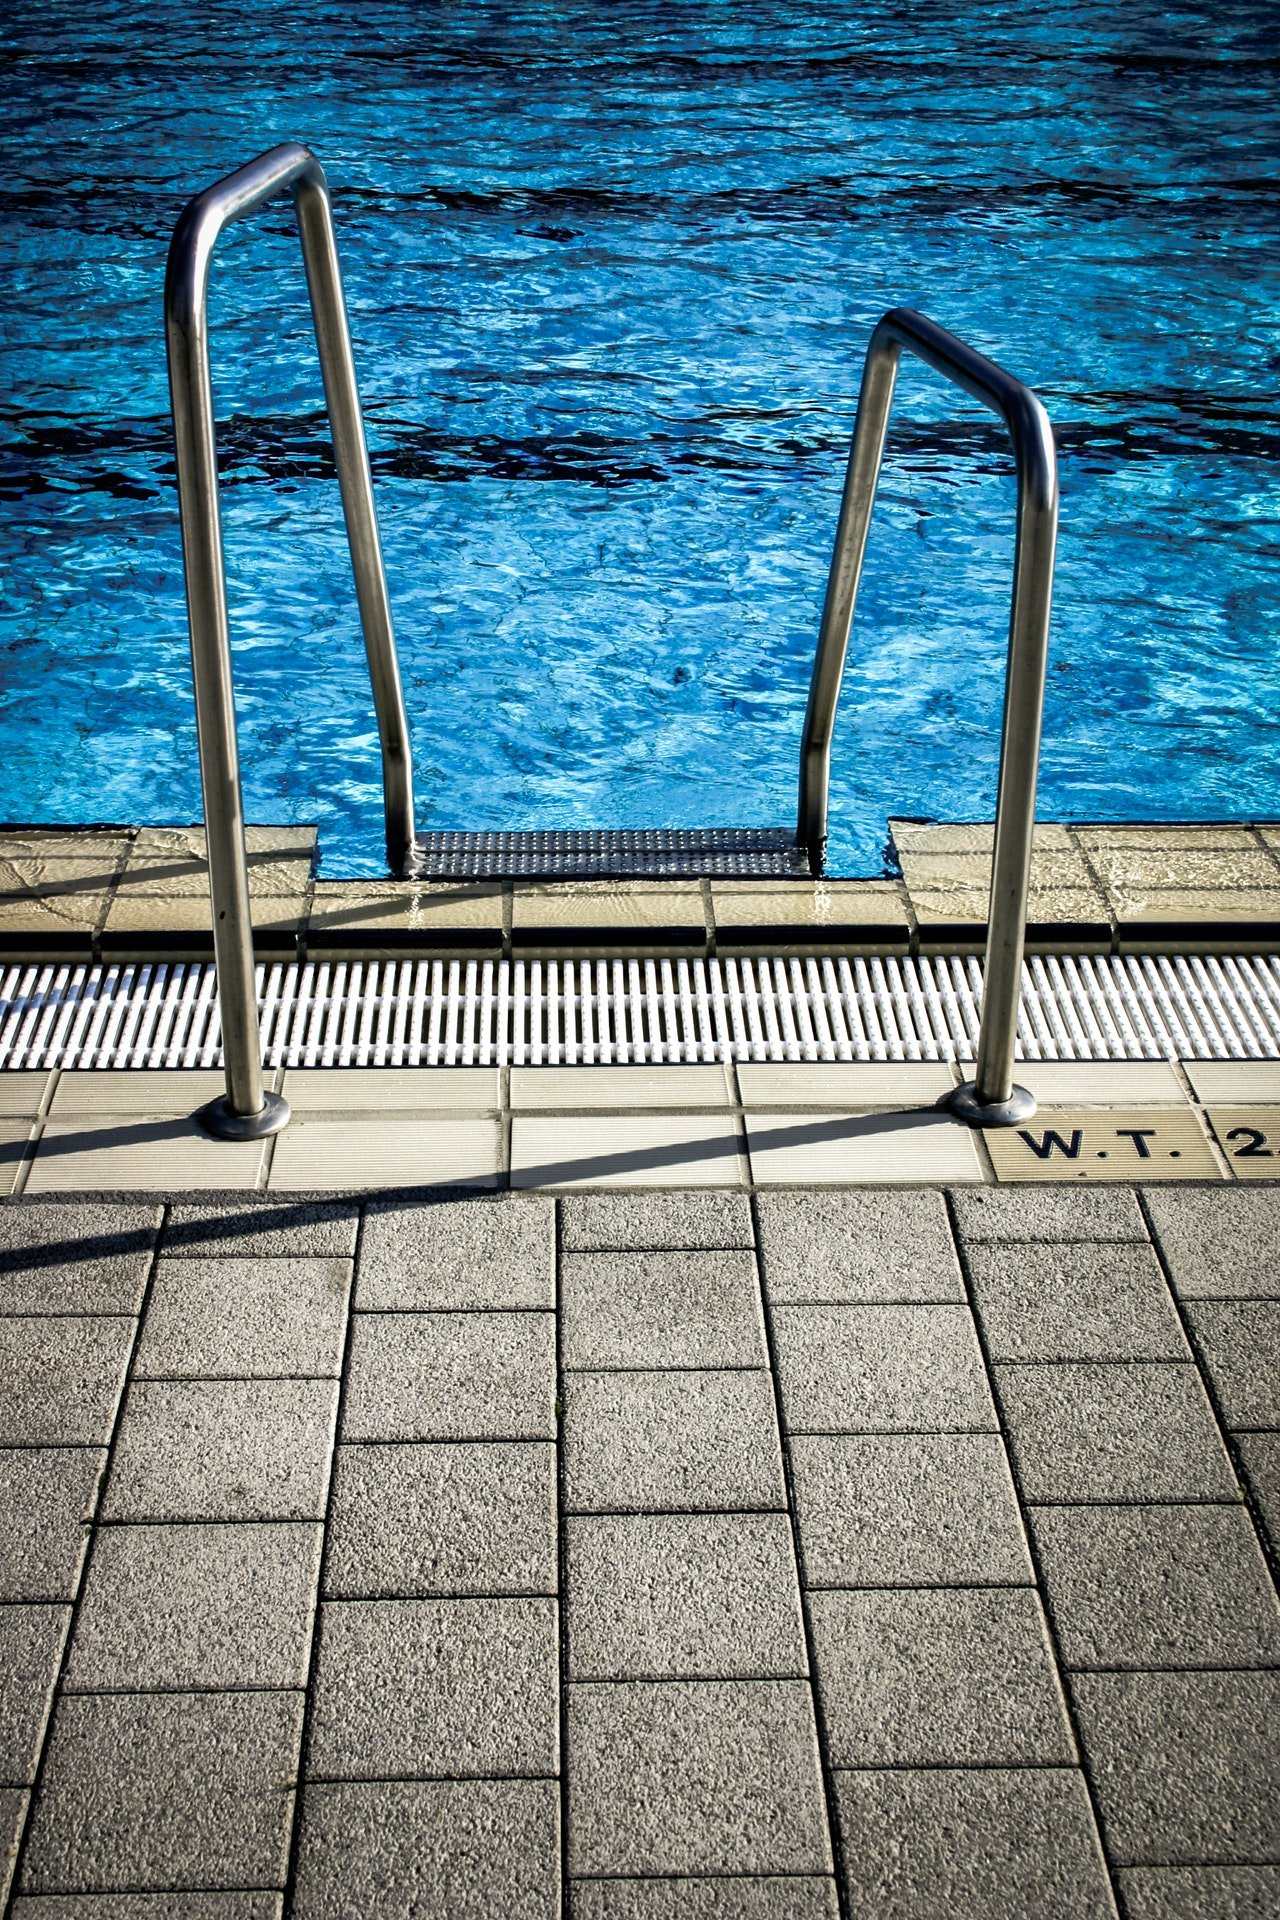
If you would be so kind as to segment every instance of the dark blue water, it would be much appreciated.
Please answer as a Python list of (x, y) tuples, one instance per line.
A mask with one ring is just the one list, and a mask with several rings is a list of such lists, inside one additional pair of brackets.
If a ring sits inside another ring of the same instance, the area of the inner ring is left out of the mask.
[[(183, 198), (282, 137), (312, 143), (331, 175), (414, 739), (420, 826), (779, 824), (793, 815), (798, 739), (863, 350), (876, 317), (897, 302), (920, 306), (1038, 388), (1060, 432), (1062, 524), (1040, 811), (1074, 818), (1280, 815), (1280, 558), (1276, 481), (1280, 442), (1280, 65), (1272, 4), (978, 9), (947, 5), (533, 4), (49, 4), (9, 0), (3, 30), (3, 603), (0, 613), (0, 818), (49, 821), (198, 818), (199, 799), (159, 301), (168, 236)], [(247, 809), (251, 819), (318, 821), (327, 872), (375, 872), (381, 856), (379, 764), (300, 269), (287, 214), (274, 209), (226, 237), (213, 272), (215, 358)], [(833, 867), (876, 871), (890, 814), (990, 815), (1013, 540), (1013, 471), (997, 422), (922, 369), (904, 368), (833, 760)]]

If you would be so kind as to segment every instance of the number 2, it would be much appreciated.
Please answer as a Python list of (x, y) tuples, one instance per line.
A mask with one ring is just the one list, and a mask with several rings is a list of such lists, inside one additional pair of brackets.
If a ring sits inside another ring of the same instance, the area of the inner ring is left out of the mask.
[(1272, 1150), (1265, 1145), (1267, 1135), (1260, 1130), (1247, 1126), (1240, 1126), (1229, 1131), (1224, 1138), (1228, 1143), (1243, 1139), (1248, 1143), (1234, 1150), (1232, 1157), (1273, 1157)]

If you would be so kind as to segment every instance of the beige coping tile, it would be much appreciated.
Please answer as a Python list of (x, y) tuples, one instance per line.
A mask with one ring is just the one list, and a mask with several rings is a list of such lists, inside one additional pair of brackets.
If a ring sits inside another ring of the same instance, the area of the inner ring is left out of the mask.
[[(116, 951), (171, 936), (196, 936), (195, 944), (207, 945), (211, 940), (211, 914), (203, 827), (141, 829), (131, 847), (102, 931), (102, 947)], [(315, 855), (315, 828), (267, 825), (246, 828), (246, 853), (254, 932), (293, 937), (306, 910)]]
[(1280, 924), (1280, 888), (1234, 887), (1153, 887), (1117, 889), (1113, 895), (1113, 907), (1123, 939), (1126, 928), (1154, 924), (1186, 923), (1201, 926), (1218, 921), (1230, 925), (1259, 922), (1269, 928)]
[(1169, 852), (1203, 850), (1256, 850), (1257, 844), (1250, 826), (1234, 823), (1099, 823), (1078, 825), (1073, 829), (1076, 839), (1091, 852), (1122, 853), (1127, 850), (1150, 851), (1158, 855)]
[(753, 1181), (758, 1185), (823, 1185), (964, 1183), (982, 1181), (983, 1171), (972, 1130), (944, 1114), (912, 1112), (843, 1113), (809, 1119), (787, 1111), (746, 1111), (744, 1115)]
[(171, 1191), (255, 1188), (263, 1161), (265, 1143), (217, 1141), (204, 1133), (193, 1120), (121, 1115), (47, 1121), (25, 1189), (29, 1193), (87, 1190), (124, 1190)]
[(333, 1118), (297, 1117), (277, 1138), (268, 1182), (271, 1191), (309, 1191), (463, 1185), (493, 1187), (499, 1182), (502, 1165), (502, 1127), (498, 1118), (422, 1116), (414, 1114), (384, 1112)]
[(146, 1116), (154, 1119), (188, 1117), (225, 1090), (225, 1077), (220, 1069), (186, 1070), (74, 1069), (61, 1073), (49, 1110), (54, 1119), (60, 1120), (83, 1115)]
[(0, 1120), (0, 1195), (7, 1195), (13, 1192), (22, 1168), (26, 1144), (30, 1137), (32, 1129), (28, 1121), (7, 1117)]
[(715, 880), (710, 887), (718, 948), (776, 942), (809, 947), (856, 945), (906, 948), (911, 933), (905, 891), (897, 879), (840, 881), (841, 880)]
[(740, 1062), (736, 1069), (742, 1104), (748, 1108), (827, 1107), (848, 1111), (882, 1106), (896, 1108), (931, 1106), (957, 1084), (959, 1076), (951, 1062), (791, 1062), (787, 1063)]
[(1261, 838), (1268, 847), (1280, 854), (1280, 825), (1274, 823), (1258, 824), (1256, 830)]
[(1160, 893), (1212, 889), (1218, 891), (1280, 891), (1280, 866), (1271, 854), (1251, 843), (1247, 848), (1224, 850), (1182, 849), (1096, 849), (1091, 852), (1091, 860), (1108, 890), (1118, 899)]
[(510, 1076), (510, 1105), (513, 1112), (561, 1111), (565, 1112), (721, 1108), (734, 1104), (728, 1074), (725, 1067), (671, 1064), (654, 1066), (577, 1065), (568, 1067), (513, 1067)]
[(497, 883), (398, 881), (389, 879), (315, 883), (307, 935), (308, 951), (328, 953), (399, 954), (407, 948), (421, 947), (440, 952), (499, 952), (503, 935), (503, 888)]
[(744, 1184), (745, 1171), (736, 1124), (729, 1115), (598, 1113), (576, 1119), (541, 1115), (517, 1115), (512, 1119), (511, 1180), (512, 1187), (591, 1188), (735, 1187)]
[(512, 944), (526, 949), (631, 944), (705, 948), (708, 931), (702, 886), (695, 880), (630, 880), (619, 879), (516, 884), (512, 895)]
[[(888, 822), (893, 843), (900, 854), (909, 848), (919, 853), (964, 854), (985, 853), (989, 861), (994, 839), (994, 822), (964, 823), (918, 822), (891, 818)], [(1070, 829), (1058, 823), (1036, 822), (1033, 843), (1036, 852), (1070, 851), (1073, 845)]]
[(1280, 1103), (1280, 1060), (1233, 1060), (1187, 1061), (1181, 1063), (1198, 1099), (1204, 1103)]
[(0, 833), (0, 940), (9, 948), (89, 953), (92, 936), (101, 919), (121, 861), (131, 841), (128, 832), (65, 833), (32, 831)]
[(49, 1071), (0, 1071), (0, 1117), (33, 1117), (39, 1112), (50, 1077)]
[(291, 1068), (286, 1071), (283, 1092), (297, 1115), (331, 1112), (351, 1113), (498, 1112), (502, 1106), (500, 1070), (496, 1067), (336, 1068)]
[(1167, 1061), (1053, 1062), (1018, 1060), (1014, 1078), (1043, 1104), (1116, 1105), (1185, 1105), (1188, 1097), (1171, 1065)]
[(1229, 1107), (1212, 1106), (1207, 1110), (1210, 1123), (1235, 1176), (1240, 1180), (1280, 1179), (1280, 1106), (1250, 1105)]
[(1225, 1178), (1190, 1106), (1149, 1106), (1099, 1110), (1091, 1107), (1043, 1107), (1024, 1126), (986, 1129), (983, 1137), (1000, 1181), (1140, 1182)]
[[(1110, 939), (1110, 922), (1103, 897), (1092, 888), (1032, 885), (1028, 907), (1028, 938), (1034, 938), (1036, 930), (1081, 930), (1079, 936), (1095, 942)], [(989, 877), (980, 883), (943, 886), (933, 883), (917, 886), (909, 876), (908, 881), (912, 907), (921, 931), (936, 938), (948, 928), (963, 928), (969, 931), (985, 928), (989, 902)]]

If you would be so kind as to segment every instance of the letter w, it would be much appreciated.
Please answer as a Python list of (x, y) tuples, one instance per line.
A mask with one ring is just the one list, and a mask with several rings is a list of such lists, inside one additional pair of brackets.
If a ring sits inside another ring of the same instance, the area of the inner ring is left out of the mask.
[(1048, 1159), (1056, 1149), (1069, 1159), (1076, 1159), (1080, 1153), (1082, 1142), (1082, 1131), (1077, 1129), (1072, 1131), (1069, 1142), (1065, 1140), (1056, 1131), (1046, 1130), (1042, 1143), (1029, 1131), (1020, 1130), (1019, 1136), (1040, 1159)]

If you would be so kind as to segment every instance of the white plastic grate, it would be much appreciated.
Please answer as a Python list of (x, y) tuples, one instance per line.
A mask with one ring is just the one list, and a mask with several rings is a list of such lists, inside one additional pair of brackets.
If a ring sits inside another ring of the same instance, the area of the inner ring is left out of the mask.
[[(257, 970), (265, 1062), (269, 1066), (481, 1066), (781, 1061), (972, 1060), (978, 1035), (982, 971), (976, 958), (889, 959), (761, 956), (723, 959), (478, 960), (277, 964)], [(1268, 956), (1033, 957), (1024, 969), (1019, 1052), (1027, 1060), (1280, 1059), (1280, 959)], [(221, 1063), (215, 970), (209, 963), (78, 967), (44, 964), (0, 970), (0, 1069), (212, 1067)]]

